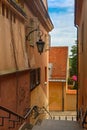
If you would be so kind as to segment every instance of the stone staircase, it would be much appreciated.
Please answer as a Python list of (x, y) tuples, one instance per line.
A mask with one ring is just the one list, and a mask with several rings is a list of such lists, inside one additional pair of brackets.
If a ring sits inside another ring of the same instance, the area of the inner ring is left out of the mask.
[(58, 120), (65, 120), (76, 121), (77, 115), (76, 111), (57, 111), (59, 112), (55, 111), (57, 112), (54, 111), (50, 112), (50, 113), (53, 119)]
[(72, 111), (68, 112), (51, 112), (52, 118), (53, 119), (45, 119), (42, 121), (37, 121), (37, 123), (33, 126), (31, 125), (30, 127), (29, 124), (27, 124), (20, 130), (83, 130), (83, 129), (80, 125), (76, 120), (76, 112), (70, 112)]
[[(42, 125), (36, 125), (31, 129), (34, 130), (83, 130), (82, 126), (81, 128), (80, 126), (76, 121), (72, 121), (62, 120), (54, 120), (49, 119), (45, 120), (42, 120), (44, 121), (40, 124)], [(26, 128), (26, 130), (27, 130), (27, 129)]]

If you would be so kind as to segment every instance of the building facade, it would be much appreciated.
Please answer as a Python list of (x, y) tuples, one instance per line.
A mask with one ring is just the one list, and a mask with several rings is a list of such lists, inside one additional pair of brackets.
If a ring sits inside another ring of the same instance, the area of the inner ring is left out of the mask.
[(58, 111), (58, 110), (60, 111), (64, 111), (65, 109), (66, 92), (68, 73), (67, 74), (68, 70), (67, 72), (68, 68), (68, 47), (50, 47), (49, 60), (49, 106), (51, 107), (49, 107), (51, 111), (56, 111), (54, 110)]
[(69, 64), (68, 51), (68, 47), (50, 47), (49, 60), (49, 107), (50, 111), (75, 111), (76, 109), (76, 90), (69, 90), (68, 88), (68, 84), (67, 80), (68, 82), (69, 70)]
[[(77, 99), (78, 103), (77, 106), (78, 114), (81, 113), (83, 114), (86, 110), (87, 108), (87, 90), (86, 86), (87, 82), (87, 59), (86, 61), (87, 57), (87, 35), (86, 37), (87, 33), (87, 18), (86, 14), (87, 10), (87, 1), (85, 0), (75, 0), (75, 25), (77, 28), (77, 33), (78, 49), (78, 95)], [(78, 116), (79, 118), (79, 115)]]
[[(3, 106), (21, 115), (25, 115), (26, 109), (31, 107), (35, 105), (37, 105), (41, 107), (44, 106), (46, 107), (48, 102), (47, 98), (48, 96), (48, 79), (46, 75), (48, 75), (48, 68), (47, 70), (48, 64), (49, 44), (49, 37), (50, 39), (49, 32), (53, 29), (53, 25), (50, 18), (48, 14), (47, 5), (47, 0), (44, 4), (42, 0), (35, 1), (33, 0), (1, 0), (0, 3), (0, 56), (0, 106)], [(40, 38), (45, 42), (44, 51), (40, 54), (37, 49), (36, 43)], [(3, 130), (7, 130), (8, 129), (8, 125), (4, 125), (1, 129)], [(18, 129), (14, 128), (14, 130)], [(36, 30), (38, 31), (33, 31)]]

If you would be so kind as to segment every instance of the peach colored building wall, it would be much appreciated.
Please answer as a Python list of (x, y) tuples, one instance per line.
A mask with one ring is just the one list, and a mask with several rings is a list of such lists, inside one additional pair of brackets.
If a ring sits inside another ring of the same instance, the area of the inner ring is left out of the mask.
[(25, 108), (29, 108), (30, 103), (29, 103), (30, 101), (28, 100), (30, 100), (29, 96), (30, 98), (30, 93), (29, 82), (30, 84), (29, 73), (27, 72), (21, 72), (19, 73), (20, 72), (12, 74), (0, 76), (0, 105), (4, 106), (14, 111), (23, 115), (25, 110)]
[(46, 8), (47, 10), (48, 8), (47, 0), (42, 0)]
[(65, 110), (68, 111), (76, 111), (76, 107), (77, 101), (76, 102), (77, 97), (76, 90), (67, 90), (66, 93), (65, 108)]
[[(1, 76), (0, 77), (0, 106), (3, 106), (21, 115), (24, 115), (26, 113), (26, 109), (30, 107), (30, 90), (29, 86), (30, 82), (29, 76), (29, 72), (25, 71), (27, 72), (14, 73)], [(0, 127), (0, 129), (5, 130), (7, 130), (9, 125), (9, 121), (7, 120), (3, 120), (6, 122), (3, 127)], [(0, 115), (3, 116), (4, 116), (1, 110), (0, 111)], [(16, 130), (18, 129), (16, 128), (20, 126), (18, 124), (17, 127), (13, 129)], [(7, 123), (7, 127), (6, 125)]]
[[(16, 13), (16, 17), (15, 15), (14, 8), (12, 7), (13, 6), (9, 7), (8, 11), (8, 18), (7, 16), (6, 7), (10, 5), (8, 2), (3, 1), (1, 2), (0, 3), (0, 43), (3, 43), (0, 46), (0, 71), (2, 74), (5, 73), (12, 72), (14, 71), (28, 68), (28, 61), (26, 57), (25, 42), (25, 25), (24, 27), (25, 18), (21, 16), (17, 11)], [(9, 12), (12, 11), (11, 13), (12, 13), (10, 18), (10, 14)], [(2, 11), (2, 10), (4, 10), (4, 15)], [(11, 17), (12, 17), (14, 18), (11, 19)], [(15, 18), (15, 22), (14, 20)]]
[[(45, 43), (48, 43), (46, 39), (45, 39), (47, 34), (52, 30), (53, 26), (51, 22), (50, 17), (43, 22), (44, 18), (44, 12), (42, 8), (45, 8), (41, 5), (41, 1), (37, 2), (40, 8), (40, 11), (37, 9), (32, 0), (24, 2), (24, 8), (25, 12), (23, 12), (23, 14), (15, 8), (17, 5), (19, 9), (22, 6), (19, 6), (20, 3), (15, 6), (15, 7), (10, 3), (9, 2), (5, 0), (1, 0), (0, 3), (0, 53), (0, 101), (0, 105), (2, 105), (9, 109), (18, 113), (19, 114), (24, 115), (26, 108), (28, 108), (33, 105), (37, 105), (41, 106), (45, 105), (46, 107), (48, 102), (47, 100), (48, 92), (47, 93), (48, 85), (48, 79), (46, 75), (48, 72), (47, 65), (48, 67), (48, 53), (49, 53), (46, 49), (46, 45), (44, 51), (41, 55), (37, 52), (36, 41), (35, 39), (34, 46), (29, 46), (30, 41), (26, 41), (26, 23), (29, 17), (33, 18), (39, 19), (40, 28), (43, 32), (43, 41), (45, 40)], [(40, 83), (36, 88), (31, 91), (30, 90), (31, 81), (30, 80), (30, 70), (35, 69), (37, 68), (41, 68), (40, 77)], [(35, 8), (31, 9), (34, 4)], [(3, 130), (5, 130), (8, 128), (3, 128)], [(40, 13), (43, 14), (43, 16), (40, 15)], [(40, 98), (42, 100), (37, 100)], [(45, 85), (45, 81), (47, 82)], [(17, 128), (13, 129), (16, 130)]]
[[(36, 24), (34, 28), (34, 29), (38, 28), (38, 25), (40, 29), (43, 33), (42, 39), (45, 43), (45, 47), (43, 53), (40, 55), (37, 51), (37, 49), (36, 42), (39, 38), (37, 34), (35, 31), (34, 35), (35, 34), (37, 35), (37, 39), (34, 40), (34, 45), (33, 47), (29, 45), (29, 41), (26, 42), (27, 49), (29, 60), (29, 64), (32, 69), (36, 67), (40, 67), (41, 69), (41, 75), (40, 77), (41, 81), (40, 85), (35, 88), (35, 89), (31, 91), (31, 106), (34, 105), (44, 106), (47, 107), (48, 105), (48, 92), (49, 94), (48, 89), (48, 61), (49, 51), (47, 49), (47, 44), (49, 44), (49, 41), (47, 39), (49, 34), (50, 28), (49, 28), (50, 26), (52, 30), (52, 24), (51, 27), (48, 21), (45, 23), (44, 19), (44, 15), (43, 10), (41, 15), (37, 8), (36, 10), (38, 11), (36, 11), (31, 9), (30, 11), (29, 8), (29, 7), (33, 5), (33, 6), (36, 6), (32, 4), (35, 4), (31, 2), (33, 1), (29, 2), (31, 3), (25, 4), (25, 8), (27, 16), (28, 16), (28, 21), (31, 17), (32, 18), (35, 24)], [(41, 9), (39, 10), (42, 10), (41, 7), (42, 7), (41, 4), (43, 2), (39, 2), (38, 5), (36, 1), (36, 3), (37, 7)], [(46, 27), (47, 25), (47, 29)], [(28, 23), (27, 24), (28, 26)]]
[(86, 16), (87, 8), (87, 0), (76, 0), (75, 3), (75, 25), (77, 26), (78, 36), (78, 40), (77, 38), (78, 42), (78, 111), (82, 109), (84, 110), (82, 111), (85, 111), (87, 107), (87, 86), (86, 88), (87, 84), (87, 14)]

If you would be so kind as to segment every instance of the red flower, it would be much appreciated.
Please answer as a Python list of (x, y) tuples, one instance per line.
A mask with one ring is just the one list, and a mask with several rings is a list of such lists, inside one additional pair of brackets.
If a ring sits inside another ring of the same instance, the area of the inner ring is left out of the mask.
[(72, 76), (72, 80), (77, 81), (77, 77), (78, 76), (74, 75)]

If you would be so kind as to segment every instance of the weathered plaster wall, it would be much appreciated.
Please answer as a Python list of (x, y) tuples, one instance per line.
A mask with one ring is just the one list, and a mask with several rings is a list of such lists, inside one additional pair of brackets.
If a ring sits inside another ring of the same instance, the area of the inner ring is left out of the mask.
[(1, 78), (0, 76), (0, 105), (4, 106), (10, 109), (11, 109), (11, 110), (23, 115), (25, 111), (26, 108), (29, 108), (30, 102), (30, 93), (29, 82), (30, 84), (29, 77), (29, 73), (27, 72), (19, 72), (21, 73), (16, 73), (2, 76)]
[[(9, 8), (8, 13), (8, 17), (7, 18), (6, 6), (4, 5), (5, 6), (4, 9), (4, 15), (2, 11), (3, 6), (2, 6), (0, 2), (0, 44), (1, 42), (0, 47), (0, 72), (3, 73), (14, 71), (18, 69), (19, 69), (19, 70), (28, 68), (28, 63), (26, 55), (25, 44), (25, 34), (24, 19), (20, 18), (21, 17), (15, 16), (16, 15), (12, 12), (11, 12), (12, 14), (9, 13), (11, 11)], [(12, 18), (11, 20), (11, 16), (13, 18), (14, 16), (15, 22)]]

